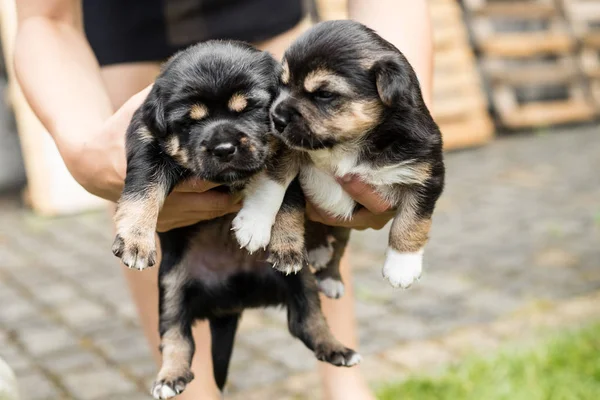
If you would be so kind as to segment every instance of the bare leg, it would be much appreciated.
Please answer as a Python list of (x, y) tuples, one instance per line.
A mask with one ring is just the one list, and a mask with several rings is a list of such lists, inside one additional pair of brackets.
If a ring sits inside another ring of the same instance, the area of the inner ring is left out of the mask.
[[(335, 300), (322, 296), (322, 307), (333, 335), (343, 344), (358, 351), (358, 339), (354, 309), (354, 295), (349, 258), (351, 249), (347, 249), (340, 265), (340, 269), (343, 280), (346, 284), (345, 295), (339, 299)], [(362, 374), (360, 365), (349, 368), (339, 368), (320, 362), (319, 367), (323, 382), (323, 386), (326, 400), (375, 400), (374, 396), (371, 392)]]

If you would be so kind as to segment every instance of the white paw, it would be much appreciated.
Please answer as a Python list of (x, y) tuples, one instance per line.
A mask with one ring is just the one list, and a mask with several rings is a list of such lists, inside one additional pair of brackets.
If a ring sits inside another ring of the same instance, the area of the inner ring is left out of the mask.
[(311, 266), (317, 271), (325, 268), (329, 262), (332, 258), (333, 254), (333, 247), (330, 245), (326, 246), (321, 246), (311, 250), (308, 253), (308, 261)]
[(346, 366), (349, 367), (359, 364), (362, 360), (362, 356), (358, 353), (353, 353), (347, 361), (346, 359)]
[(322, 280), (318, 280), (318, 286), (321, 292), (326, 296), (333, 299), (337, 299), (343, 296), (344, 292), (344, 284), (339, 280), (328, 277)]
[(421, 277), (423, 260), (423, 250), (412, 253), (401, 253), (392, 249), (388, 249), (382, 273), (392, 286), (396, 288), (408, 288), (417, 280)]
[(242, 209), (237, 215), (232, 222), (232, 230), (234, 230), (236, 238), (241, 248), (246, 248), (251, 254), (261, 249), (266, 249), (270, 241), (271, 235), (271, 229), (274, 222), (272, 218), (267, 218), (266, 216), (256, 212), (250, 212)]
[(152, 395), (156, 400), (168, 399), (172, 398), (179, 394), (182, 391), (176, 392), (176, 388), (172, 388), (171, 386), (166, 383), (162, 382), (157, 382), (154, 386), (152, 390)]

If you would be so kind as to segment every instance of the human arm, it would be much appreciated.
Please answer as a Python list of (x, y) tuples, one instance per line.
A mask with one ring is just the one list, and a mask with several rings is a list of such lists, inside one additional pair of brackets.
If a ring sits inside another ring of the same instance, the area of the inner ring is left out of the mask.
[[(124, 144), (125, 131), (134, 112), (148, 94), (149, 87), (135, 95), (115, 113), (100, 73), (100, 67), (84, 35), (81, 0), (17, 0), (18, 29), (16, 38), (14, 59), (15, 71), (20, 86), (33, 111), (52, 137), (65, 164), (72, 175), (88, 192), (111, 201), (117, 201), (122, 191), (126, 168)], [(210, 219), (239, 208), (230, 196), (221, 193), (203, 192), (214, 186), (206, 182), (193, 181), (179, 187), (167, 199), (160, 214), (158, 229), (163, 230), (196, 222), (203, 219)]]

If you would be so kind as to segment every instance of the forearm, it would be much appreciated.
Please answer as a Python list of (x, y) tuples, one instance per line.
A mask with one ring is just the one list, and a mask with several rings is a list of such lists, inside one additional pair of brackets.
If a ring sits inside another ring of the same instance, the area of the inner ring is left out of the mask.
[(89, 171), (84, 174), (81, 168), (93, 168), (93, 166), (81, 166), (89, 155), (84, 150), (93, 137), (100, 132), (103, 124), (112, 114), (113, 110), (99, 72), (99, 67), (81, 29), (76, 22), (43, 16), (30, 16), (20, 20), (16, 39), (14, 59), (16, 76), (25, 96), (34, 112), (53, 138), (69, 170), (78, 181), (85, 176), (90, 176)]
[(370, 27), (398, 48), (407, 58), (413, 67), (418, 77), (426, 104), (431, 108), (433, 64), (433, 45), (429, 10), (427, 0), (380, 0), (375, 7), (372, 0), (349, 0), (349, 17)]

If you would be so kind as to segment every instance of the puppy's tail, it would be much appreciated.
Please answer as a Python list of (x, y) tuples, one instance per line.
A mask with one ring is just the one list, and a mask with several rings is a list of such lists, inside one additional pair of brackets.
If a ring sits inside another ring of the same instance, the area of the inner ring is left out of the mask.
[(215, 381), (220, 391), (222, 392), (227, 379), (229, 365), (232, 353), (236, 333), (241, 313), (211, 318), (210, 317), (209, 322), (211, 331), (213, 371)]

